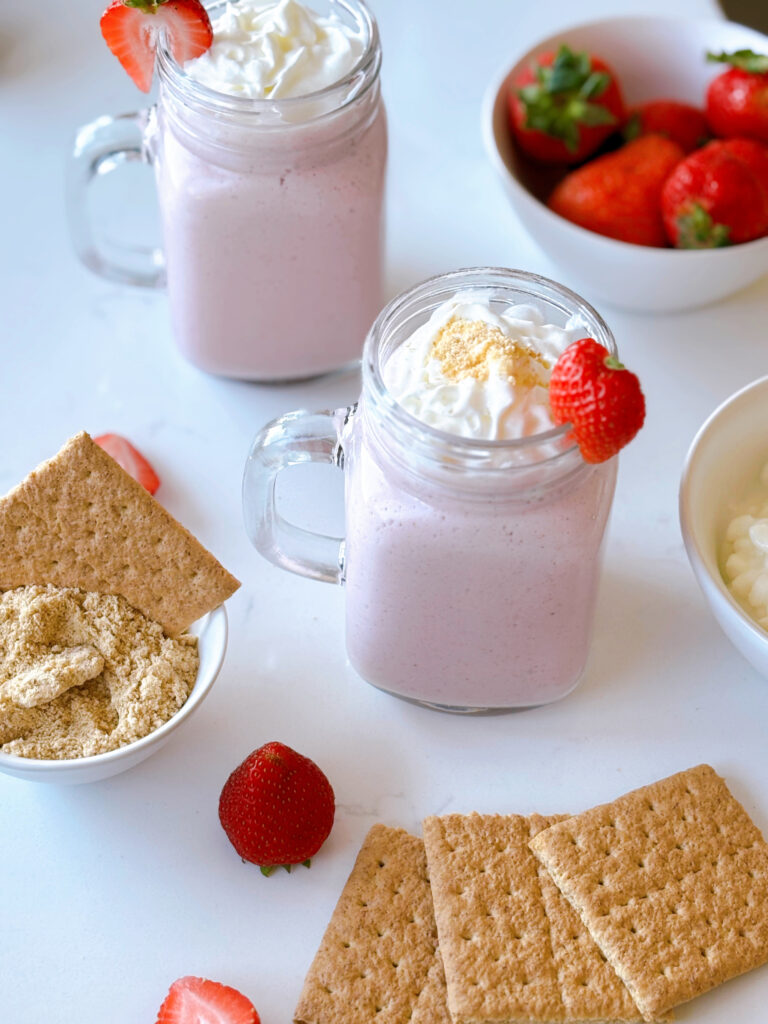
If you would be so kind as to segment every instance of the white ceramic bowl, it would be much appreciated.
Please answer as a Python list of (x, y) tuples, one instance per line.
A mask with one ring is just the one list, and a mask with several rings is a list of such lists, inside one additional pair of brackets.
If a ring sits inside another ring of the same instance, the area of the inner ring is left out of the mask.
[(192, 692), (183, 706), (169, 721), (147, 736), (114, 751), (88, 757), (63, 760), (48, 760), (25, 758), (0, 752), (0, 772), (30, 781), (60, 784), (75, 784), (102, 780), (125, 771), (149, 757), (163, 746), (171, 736), (199, 707), (213, 686), (222, 665), (227, 645), (227, 618), (225, 609), (222, 605), (192, 625), (190, 631), (198, 636), (199, 668)]
[(754, 622), (729, 593), (720, 571), (719, 556), (726, 528), (734, 513), (729, 504), (738, 501), (759, 478), (760, 470), (768, 458), (768, 377), (763, 377), (733, 395), (708, 418), (692, 442), (685, 464), (680, 489), (680, 518), (683, 537), (690, 562), (703, 593), (720, 626), (734, 645), (760, 673), (768, 677), (768, 633)]
[(522, 224), (551, 260), (565, 272), (564, 284), (619, 307), (648, 312), (675, 311), (713, 302), (749, 284), (768, 272), (768, 237), (740, 245), (713, 250), (680, 250), (651, 248), (613, 240), (582, 228), (553, 213), (521, 183), (521, 165), (510, 135), (507, 119), (507, 99), (511, 81), (536, 55), (566, 42), (574, 49), (597, 53), (616, 70), (628, 105), (653, 99), (672, 98), (703, 107), (707, 83), (725, 67), (705, 62), (705, 51), (749, 48), (768, 54), (768, 37), (746, 27), (723, 20), (689, 20), (655, 17), (631, 17), (607, 19), (564, 29), (535, 46), (496, 76), (486, 93), (482, 116), (484, 141), (488, 155)]

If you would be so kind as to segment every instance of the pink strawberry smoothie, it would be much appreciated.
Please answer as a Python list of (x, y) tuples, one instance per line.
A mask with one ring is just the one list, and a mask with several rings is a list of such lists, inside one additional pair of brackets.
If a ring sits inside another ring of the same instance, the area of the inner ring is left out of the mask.
[[(337, 368), (359, 357), (365, 336), (382, 302), (382, 218), (386, 131), (383, 110), (362, 136), (335, 141), (333, 128), (325, 140), (317, 130), (297, 130), (289, 144), (264, 145), (225, 164), (219, 153), (181, 139), (172, 127), (165, 131), (157, 163), (173, 333), (183, 354), (201, 369), (227, 376), (265, 380), (312, 376)], [(319, 161), (318, 147), (326, 150)]]
[(578, 478), (547, 494), (532, 494), (521, 502), (471, 503), (447, 498), (440, 488), (417, 490), (364, 445), (348, 484), (346, 558), (346, 611), (347, 651), (353, 667), (371, 684), (405, 697), (443, 706), (479, 708), (523, 707), (548, 703), (566, 695), (578, 683), (587, 661), (597, 589), (602, 542), (616, 480), (616, 459), (597, 467), (583, 467)]
[[(329, 19), (321, 19), (292, 0), (272, 5), (228, 5), (215, 25), (212, 51), (184, 66), (184, 74), (162, 74), (155, 156), (173, 331), (182, 353), (200, 368), (227, 376), (264, 381), (308, 377), (338, 368), (359, 357), (365, 336), (382, 302), (383, 202), (387, 144), (386, 121), (378, 84), (379, 51), (375, 23), (369, 22), (368, 46)], [(276, 53), (293, 46), (283, 65), (264, 65), (263, 52), (272, 39)], [(344, 77), (353, 67), (361, 68), (352, 85)]]
[[(589, 650), (604, 534), (616, 481), (617, 459), (589, 466), (563, 433), (553, 441), (547, 388), (551, 366), (565, 346), (586, 332), (581, 321), (555, 327), (530, 305), (491, 309), (482, 293), (460, 293), (434, 310), (429, 320), (383, 360), (381, 399), (368, 379), (355, 428), (344, 449), (347, 470), (345, 571), (347, 649), (352, 666), (373, 685), (421, 703), (457, 710), (520, 708), (548, 703), (566, 695), (582, 677)], [(461, 448), (465, 441), (514, 441), (513, 445), (470, 458)], [(398, 403), (400, 411), (381, 422), (386, 393)], [(545, 437), (539, 446), (525, 446), (525, 438)]]

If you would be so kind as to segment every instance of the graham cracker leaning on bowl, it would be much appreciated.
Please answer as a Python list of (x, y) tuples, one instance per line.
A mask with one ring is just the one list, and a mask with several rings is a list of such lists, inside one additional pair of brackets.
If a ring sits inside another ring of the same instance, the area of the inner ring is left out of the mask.
[(135, 608), (161, 624), (169, 635), (175, 635), (228, 598), (239, 586), (239, 582), (139, 484), (83, 431), (69, 440), (55, 457), (43, 463), (0, 500), (0, 591), (25, 585), (46, 584), (121, 595)]
[(510, 1024), (514, 1022), (639, 1021), (643, 1019), (626, 989), (590, 937), (578, 917), (527, 847), (531, 838), (562, 817), (456, 814), (425, 819), (423, 827), (441, 951), (445, 969), (450, 1011), (455, 1024)]
[(633, 996), (647, 1020), (735, 976), (768, 961), (768, 847), (748, 815), (710, 766), (702, 765), (663, 780), (557, 824), (535, 836), (530, 846), (581, 916), (588, 929)]
[(423, 842), (402, 830), (375, 824), (367, 836), (308, 973), (294, 1017), (295, 1024), (420, 1024), (451, 1024), (446, 1005), (444, 975), (439, 952)]

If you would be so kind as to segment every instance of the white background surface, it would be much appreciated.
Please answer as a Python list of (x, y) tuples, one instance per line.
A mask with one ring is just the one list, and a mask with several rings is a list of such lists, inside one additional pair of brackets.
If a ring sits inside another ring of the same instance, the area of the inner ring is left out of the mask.
[[(134, 109), (141, 99), (103, 47), (98, 32), (99, 0), (62, 5), (0, 4), (0, 173), (2, 204), (0, 490), (6, 490), (78, 429), (124, 432), (148, 455), (162, 477), (162, 501), (244, 581), (230, 605), (230, 647), (222, 675), (205, 705), (159, 754), (122, 777), (70, 790), (0, 778), (0, 1021), (4, 1024), (151, 1024), (170, 982), (186, 973), (205, 975), (238, 986), (254, 1000), (265, 1024), (290, 1021), (304, 976), (365, 832), (375, 820), (416, 830), (423, 815), (451, 810), (573, 812), (706, 759), (723, 773), (764, 831), (768, 826), (766, 735), (768, 687), (731, 648), (704, 607), (684, 554), (677, 523), (677, 485), (685, 450), (701, 421), (725, 396), (768, 370), (765, 339), (767, 280), (714, 307), (663, 319), (624, 314), (602, 306), (627, 363), (640, 374), (648, 398), (648, 425), (622, 458), (590, 666), (581, 688), (558, 706), (475, 721), (440, 715), (396, 701), (364, 685), (344, 663), (341, 591), (284, 574), (259, 559), (243, 535), (239, 498), (241, 471), (251, 437), (266, 420), (291, 408), (343, 405), (356, 397), (356, 380), (271, 389), (209, 378), (184, 363), (171, 346), (164, 295), (114, 286), (88, 275), (70, 253), (63, 209), (63, 167), (74, 129), (101, 113)], [(521, 232), (481, 151), (478, 105), (486, 82), (500, 64), (559, 26), (603, 14), (671, 11), (666, 0), (583, 0), (578, 11), (567, 0), (473, 0), (375, 0), (385, 52), (384, 86), (391, 119), (389, 292), (434, 273), (472, 264), (504, 264), (552, 274), (553, 267)], [(217, 799), (227, 774), (251, 749), (278, 738), (317, 760), (336, 788), (338, 811), (334, 832), (311, 869), (265, 878), (235, 855), (217, 821)], [(768, 1013), (768, 968), (729, 984), (679, 1012), (680, 1021), (760, 1024)], [(330, 471), (296, 471), (286, 486), (286, 508), (301, 518), (304, 504), (317, 505), (321, 527), (340, 520), (341, 477)], [(709, 0), (675, 0), (674, 13), (710, 14)]]

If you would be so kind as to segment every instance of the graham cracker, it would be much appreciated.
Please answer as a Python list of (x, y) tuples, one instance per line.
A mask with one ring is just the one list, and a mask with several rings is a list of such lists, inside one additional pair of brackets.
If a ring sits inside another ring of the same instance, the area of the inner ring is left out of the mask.
[(648, 1020), (768, 960), (768, 846), (747, 814), (712, 767), (700, 765), (556, 824), (534, 837), (530, 846), (574, 907)]
[(511, 1024), (515, 1022), (550, 1022), (641, 1021), (642, 1017), (629, 994), (578, 918), (527, 847), (531, 838), (563, 817), (480, 815), (475, 813), (426, 818), (423, 828), (441, 952), (445, 969), (449, 1009), (455, 1024)]
[(0, 500), (0, 591), (22, 586), (50, 584), (123, 596), (132, 606), (159, 623), (170, 636), (179, 634), (197, 619), (223, 602), (239, 587), (239, 582), (137, 482), (83, 431), (69, 440), (55, 457), (44, 462)]
[(308, 973), (294, 1017), (295, 1024), (409, 1024), (451, 1024), (446, 1003), (444, 974), (439, 952), (423, 841), (402, 830), (375, 824), (367, 835)]

